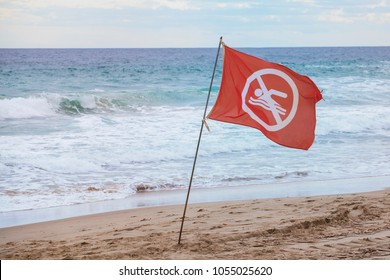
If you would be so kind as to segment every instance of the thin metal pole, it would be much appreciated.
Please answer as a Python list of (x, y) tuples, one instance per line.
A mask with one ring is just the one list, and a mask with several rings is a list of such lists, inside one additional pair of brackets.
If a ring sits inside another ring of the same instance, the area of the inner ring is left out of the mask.
[(186, 200), (183, 213), (181, 225), (178, 242), (179, 246), (181, 243), (181, 239), (183, 228), (186, 212), (189, 199), (190, 192), (192, 184), (195, 168), (197, 160), (198, 153), (201, 139), (205, 120), (209, 101), (212, 87), (215, 73), (219, 55), (222, 42), (222, 37), (221, 35), (216, 57), (212, 76), (211, 80), (208, 94), (204, 112), (200, 130), (197, 146), (193, 164), (192, 171), (190, 179), (189, 184)]

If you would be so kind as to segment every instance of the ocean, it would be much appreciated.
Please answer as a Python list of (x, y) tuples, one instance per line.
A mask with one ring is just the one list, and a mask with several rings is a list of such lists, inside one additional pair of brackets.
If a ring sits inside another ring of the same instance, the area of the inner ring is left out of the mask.
[[(202, 117), (214, 64), (217, 48), (203, 49), (0, 49), (0, 212), (44, 208), (126, 198), (141, 192), (154, 193), (187, 188), (191, 171)], [(192, 188), (208, 188), (231, 187), (239, 194), (241, 185), (275, 185), (276, 189), (280, 183), (306, 182), (390, 176), (390, 47), (325, 47), (321, 48), (251, 48), (239, 50), (291, 68), (301, 74), (309, 76), (323, 92), (324, 99), (317, 104), (317, 118), (316, 139), (309, 151), (285, 148), (270, 141), (256, 129), (208, 120), (211, 132), (204, 130)], [(211, 95), (209, 110), (215, 102), (220, 84), (222, 63), (220, 56)]]

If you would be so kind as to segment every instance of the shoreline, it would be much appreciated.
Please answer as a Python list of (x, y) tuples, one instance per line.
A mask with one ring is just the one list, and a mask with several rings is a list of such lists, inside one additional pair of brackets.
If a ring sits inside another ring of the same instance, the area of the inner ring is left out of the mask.
[[(238, 187), (192, 188), (189, 203), (189, 204), (196, 203), (221, 202), (231, 202), (252, 199), (260, 199), (313, 196), (355, 193), (361, 193), (382, 190), (390, 187), (390, 176), (377, 176), (375, 177), (369, 177), (341, 179), (278, 183), (258, 185), (245, 185)], [(187, 190), (170, 190), (168, 191), (142, 192), (123, 199), (109, 200), (55, 207), (5, 212), (0, 212), (0, 229), (10, 227), (64, 219), (68, 218), (133, 209), (140, 209), (159, 206), (173, 205), (184, 206)]]
[(198, 203), (190, 204), (187, 212), (182, 239), (182, 245), (177, 245), (178, 236), (183, 206), (160, 206), (117, 211), (0, 229), (0, 259), (110, 259), (135, 260), (158, 259), (336, 259), (390, 259), (390, 189), (383, 190), (361, 193), (282, 198), (255, 199), (238, 201)]

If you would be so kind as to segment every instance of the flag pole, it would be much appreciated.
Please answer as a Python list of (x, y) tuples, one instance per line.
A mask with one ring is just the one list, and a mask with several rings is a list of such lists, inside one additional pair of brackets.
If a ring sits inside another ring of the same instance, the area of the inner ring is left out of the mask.
[(178, 244), (179, 246), (181, 243), (181, 239), (184, 223), (187, 208), (193, 179), (199, 148), (201, 139), (207, 111), (207, 109), (210, 97), (212, 87), (215, 73), (219, 55), (221, 46), (222, 44), (222, 35), (220, 38), (217, 54), (216, 57), (213, 71), (212, 75), (208, 94), (206, 102), (202, 121), (199, 136), (196, 150), (193, 164), (192, 171), (189, 183), (184, 209), (182, 218), (180, 231), (179, 235)]

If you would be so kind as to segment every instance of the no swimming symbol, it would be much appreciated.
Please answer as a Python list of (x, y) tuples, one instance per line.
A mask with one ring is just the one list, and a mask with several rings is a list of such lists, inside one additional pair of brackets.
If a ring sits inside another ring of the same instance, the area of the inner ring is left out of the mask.
[[(285, 72), (276, 69), (268, 68), (266, 69), (258, 70), (248, 77), (242, 92), (242, 109), (254, 120), (269, 131), (277, 131), (282, 129), (288, 125), (293, 119), (296, 113), (299, 99), (297, 86), (294, 82)], [(287, 83), (289, 90), (277, 89), (277, 86), (273, 85), (267, 86), (267, 82), (264, 77), (268, 75), (272, 75), (273, 80), (280, 80), (281, 83)], [(264, 112), (271, 112), (273, 119), (272, 123), (267, 120), (262, 118), (262, 114), (258, 113), (259, 109)], [(284, 105), (281, 105), (277, 99), (281, 100), (284, 99)], [(256, 90), (249, 90), (254, 87)]]

